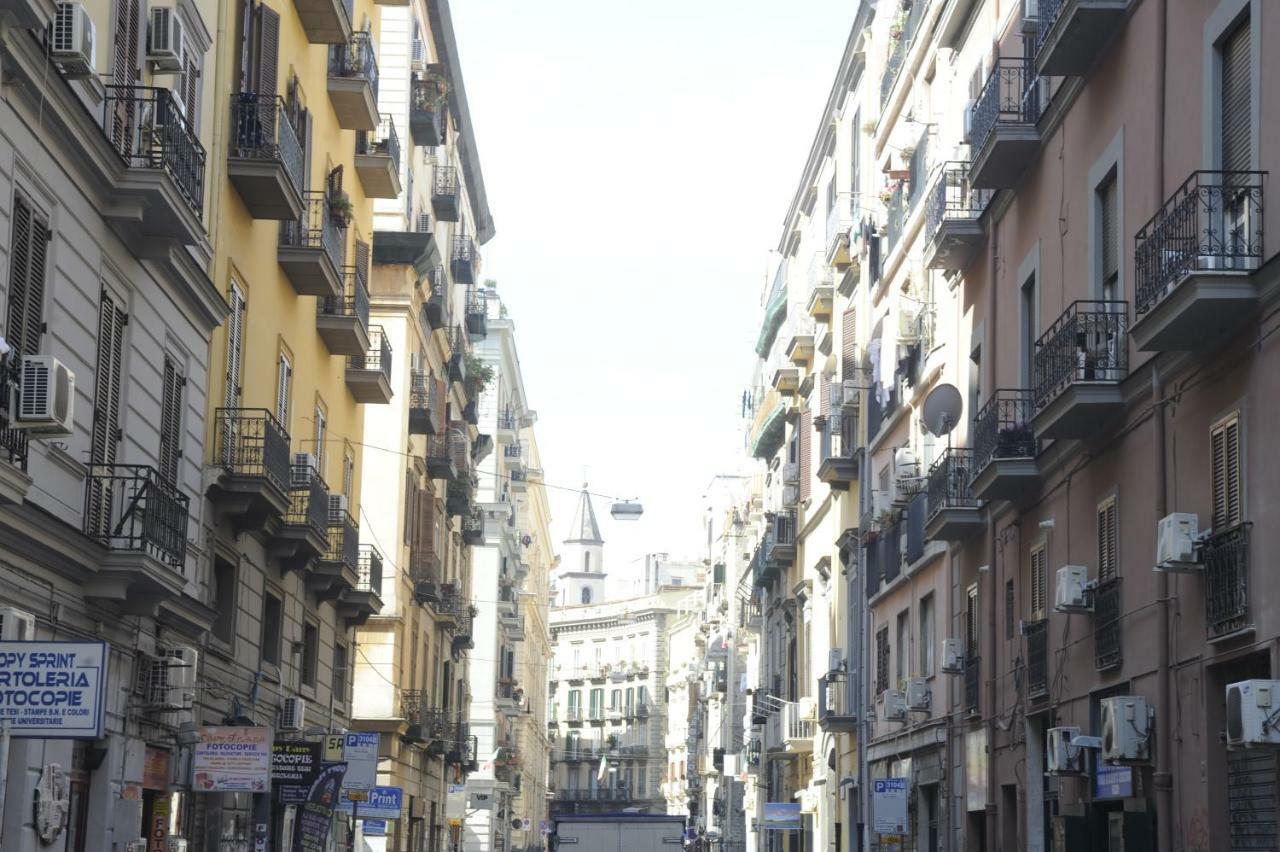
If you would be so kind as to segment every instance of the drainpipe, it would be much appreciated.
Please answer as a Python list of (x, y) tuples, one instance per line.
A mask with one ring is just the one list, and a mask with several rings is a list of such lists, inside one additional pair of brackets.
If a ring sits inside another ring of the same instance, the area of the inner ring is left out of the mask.
[[(982, 597), (988, 602), (989, 614), (986, 620), (986, 645), (988, 652), (985, 714), (987, 735), (987, 800), (985, 813), (987, 848), (997, 848), (998, 822), (996, 799), (998, 775), (995, 757), (995, 738), (997, 729), (995, 711), (997, 705), (996, 646), (998, 640), (996, 622), (996, 574), (995, 567), (997, 544), (994, 514), (988, 506), (989, 559)], [(988, 394), (994, 393), (997, 384), (998, 310), (998, 222), (994, 222), (991, 229), (988, 264), (989, 270), (987, 332), (989, 352), (985, 352), (983, 360), (986, 364)]]

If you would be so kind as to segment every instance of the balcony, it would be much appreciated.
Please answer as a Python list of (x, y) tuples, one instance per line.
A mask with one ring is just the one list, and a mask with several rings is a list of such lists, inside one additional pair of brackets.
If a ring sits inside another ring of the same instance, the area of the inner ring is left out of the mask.
[(308, 39), (312, 44), (343, 44), (353, 36), (353, 0), (294, 0), (295, 7)]
[(470, 514), (474, 507), (474, 499), (475, 485), (469, 467), (465, 461), (460, 463), (455, 457), (455, 468), (459, 470), (459, 475), (448, 482), (446, 487), (445, 508), (448, 516), (462, 518)]
[(827, 213), (825, 228), (825, 250), (823, 258), (828, 266), (842, 272), (852, 264), (857, 253), (851, 249), (851, 233), (855, 220), (854, 194), (850, 192), (839, 192)]
[(907, 55), (915, 39), (924, 12), (929, 4), (929, 0), (908, 0), (898, 6), (897, 17), (889, 26), (889, 50), (880, 86), (880, 107), (882, 112), (887, 105)]
[(772, 366), (770, 386), (776, 392), (784, 396), (793, 396), (799, 391), (800, 383), (800, 370), (794, 366), (777, 363)]
[(1078, 301), (1073, 303), (1036, 342), (1032, 371), (1034, 400), (1033, 431), (1041, 438), (1086, 438), (1098, 432), (1106, 421), (1123, 407), (1122, 381), (1128, 376), (1128, 304), (1120, 301)]
[(824, 732), (829, 733), (857, 731), (858, 715), (852, 699), (851, 680), (849, 673), (841, 671), (833, 671), (818, 679), (818, 727)]
[(370, 346), (369, 330), (369, 297), (364, 272), (357, 267), (349, 266), (344, 268), (345, 292), (341, 297), (327, 297), (317, 300), (316, 329), (331, 354), (349, 356), (367, 352)]
[(375, 52), (370, 33), (357, 31), (345, 44), (333, 44), (329, 50), (327, 87), (331, 103), (341, 128), (351, 130), (376, 131), (381, 123), (377, 108), (378, 88), (378, 71)]
[(460, 188), (457, 168), (452, 166), (436, 166), (434, 170), (431, 197), (432, 210), (439, 221), (457, 223), (460, 215)]
[(282, 98), (264, 98), (250, 91), (232, 94), (228, 162), (228, 176), (250, 215), (255, 219), (295, 222), (304, 215), (303, 190), (306, 184), (304, 173), (304, 152)]
[(462, 540), (465, 545), (476, 546), (485, 545), (484, 516), (483, 511), (473, 510), (462, 517), (461, 530)]
[(979, 715), (981, 703), (981, 671), (980, 658), (975, 654), (966, 654), (964, 664), (963, 701), (966, 715), (973, 716)]
[(286, 571), (306, 569), (313, 561), (329, 550), (329, 510), (330, 494), (321, 476), (310, 466), (295, 463), (291, 466), (289, 507), (282, 521), (271, 535), (268, 544), (268, 554), (278, 560)]
[(87, 597), (119, 604), (130, 614), (154, 614), (160, 603), (181, 595), (185, 584), (184, 574), (189, 516), (189, 497), (149, 466), (105, 464), (90, 462), (87, 471), (84, 510), (84, 532), (107, 550), (100, 569), (83, 587)]
[(457, 426), (450, 426), (428, 440), (427, 451), (427, 471), (429, 478), (453, 481), (468, 470), (468, 455), (466, 432)]
[(924, 261), (927, 268), (958, 271), (964, 268), (985, 238), (980, 218), (990, 198), (990, 191), (973, 189), (969, 180), (969, 164), (965, 162), (946, 162), (939, 170), (929, 191), (926, 204), (924, 242)]
[(770, 716), (768, 733), (771, 750), (781, 750), (791, 754), (812, 753), (815, 730), (815, 721), (806, 717), (806, 710), (812, 709), (811, 699), (801, 699), (801, 702), (782, 702), (780, 708)]
[(195, 131), (168, 89), (150, 87), (106, 85), (103, 103), (103, 129), (125, 168), (113, 187), (112, 209), (121, 211), (118, 222), (142, 239), (169, 238), (183, 245), (194, 245), (205, 239), (203, 212), (206, 153)]
[(29, 444), (28, 430), (11, 428), (10, 408), (11, 402), (10, 391), (12, 384), (18, 380), (18, 372), (21, 359), (12, 352), (7, 359), (0, 359), (0, 503), (22, 504), (31, 484), (31, 479), (26, 473)]
[(772, 564), (777, 570), (784, 571), (790, 568), (796, 556), (796, 546), (797, 524), (795, 511), (777, 512), (769, 517), (767, 530), (764, 541), (763, 559)]
[(471, 236), (463, 234), (454, 235), (450, 266), (450, 276), (455, 283), (472, 286), (475, 282), (476, 265), (478, 260), (474, 241)]
[(1258, 287), (1253, 275), (1264, 259), (1263, 220), (1263, 172), (1224, 172), (1196, 171), (1182, 184), (1135, 237), (1135, 318), (1131, 332), (1137, 349), (1144, 351), (1198, 350), (1217, 345), (1254, 311), (1258, 303)]
[(419, 276), (427, 275), (431, 269), (440, 263), (439, 250), (428, 222), (426, 227), (401, 231), (375, 230), (373, 235), (372, 258), (374, 265), (410, 265)]
[(1044, 698), (1048, 696), (1048, 623), (1046, 619), (1025, 623), (1024, 632), (1027, 642), (1027, 694), (1030, 699)]
[(487, 336), (487, 299), (486, 292), (474, 287), (470, 287), (467, 292), (465, 314), (465, 325), (468, 332), (473, 338), (483, 338)]
[(974, 105), (970, 128), (971, 151), (970, 178), (972, 186), (983, 189), (1001, 189), (1015, 187), (1039, 149), (1040, 85), (1027, 59), (1002, 57), (998, 61)]
[(370, 345), (364, 354), (348, 356), (345, 374), (346, 384), (356, 402), (368, 404), (389, 404), (393, 395), (390, 382), (392, 363), (392, 354), (389, 342), (381, 326), (371, 326), (370, 331)]
[(927, 500), (928, 514), (925, 526), (925, 535), (929, 540), (952, 542), (963, 541), (984, 528), (978, 501), (972, 494), (970, 484), (974, 467), (974, 451), (968, 448), (948, 447), (933, 464), (927, 476)]
[(509, 406), (497, 414), (494, 435), (496, 443), (503, 445), (511, 444), (517, 440), (520, 427), (519, 419)]
[(829, 414), (822, 425), (820, 436), (818, 479), (837, 490), (846, 490), (858, 479), (859, 471), (858, 419), (853, 409)]
[(409, 434), (434, 436), (442, 427), (442, 411), (439, 388), (435, 378), (424, 371), (419, 370), (412, 372), (409, 403)]
[(1040, 446), (1031, 423), (1033, 411), (1033, 392), (1026, 389), (998, 389), (979, 412), (974, 423), (974, 451), (971, 490), (973, 497), (980, 500), (1019, 500), (1038, 485), (1039, 479), (1037, 457)]
[(565, 719), (566, 723), (572, 725), (581, 725), (584, 721), (583, 716), (583, 712), (580, 707), (570, 707), (566, 710)]
[(446, 106), (447, 84), (442, 65), (429, 65), (422, 79), (413, 78), (410, 82), (410, 132), (415, 146), (434, 147), (444, 144), (447, 124), (447, 113)]
[(383, 562), (381, 554), (372, 545), (364, 544), (360, 546), (356, 582), (354, 587), (343, 591), (337, 604), (338, 615), (350, 626), (357, 626), (364, 623), (370, 617), (379, 613), (383, 603), (381, 597)]
[(1202, 547), (1205, 579), (1205, 615), (1207, 636), (1211, 642), (1229, 639), (1243, 635), (1252, 629), (1248, 616), (1249, 580), (1249, 540), (1252, 523), (1245, 522), (1214, 533)]
[(422, 318), (424, 327), (430, 331), (447, 329), (449, 314), (448, 304), (449, 284), (443, 265), (437, 265), (429, 271), (427, 284), (429, 289), (424, 295), (424, 300), (421, 310)]
[(278, 259), (297, 294), (322, 297), (341, 297), (343, 289), (342, 271), (345, 264), (346, 236), (345, 223), (331, 205), (325, 191), (310, 191), (305, 193), (303, 213), (297, 220), (280, 223)]
[(327, 527), (328, 542), (326, 549), (317, 559), (306, 579), (307, 589), (323, 601), (335, 600), (344, 592), (355, 588), (360, 555), (359, 542), (359, 526), (346, 509), (334, 504), (343, 498), (337, 495), (332, 495)]
[(794, 364), (801, 367), (807, 367), (813, 360), (815, 349), (815, 324), (813, 320), (805, 316), (797, 318), (791, 322), (787, 333), (785, 351), (787, 358)]
[(1122, 26), (1130, 5), (1129, 0), (1038, 0), (1038, 29), (1035, 39), (1036, 73), (1047, 76), (1065, 76), (1082, 75), (1088, 71)]
[(217, 514), (229, 520), (237, 534), (262, 531), (282, 519), (290, 506), (290, 455), (288, 434), (267, 409), (234, 409), (220, 408), (215, 411), (213, 454), (213, 463), (221, 471), (208, 488), (207, 494)]
[(384, 113), (380, 118), (377, 129), (373, 131), (357, 130), (354, 166), (366, 196), (371, 198), (396, 199), (401, 191), (401, 184), (399, 175), (401, 159), (400, 144), (392, 116)]
[(468, 337), (461, 326), (453, 326), (450, 335), (450, 356), (447, 366), (450, 380), (465, 388), (467, 381), (467, 358), (470, 348), (470, 342)]
[(399, 690), (400, 700), (400, 716), (406, 721), (406, 729), (401, 739), (408, 744), (415, 745), (441, 744), (448, 734), (448, 713), (438, 708), (427, 706), (427, 696), (424, 690), (414, 689)]
[(1119, 579), (1113, 578), (1099, 583), (1093, 594), (1093, 607), (1095, 658), (1095, 668), (1101, 671), (1118, 667), (1122, 661), (1121, 623), (1122, 613)]

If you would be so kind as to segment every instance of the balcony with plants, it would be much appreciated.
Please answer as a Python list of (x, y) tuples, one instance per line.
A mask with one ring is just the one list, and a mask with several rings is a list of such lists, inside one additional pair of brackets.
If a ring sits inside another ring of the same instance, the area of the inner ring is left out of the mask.
[(963, 541), (984, 528), (985, 524), (981, 516), (978, 499), (973, 496), (970, 486), (974, 464), (974, 451), (970, 448), (948, 447), (933, 463), (927, 475), (927, 503), (928, 513), (925, 525), (925, 535), (929, 540), (951, 542)]
[(371, 326), (369, 348), (362, 354), (348, 356), (345, 372), (346, 384), (356, 402), (364, 404), (389, 404), (393, 395), (391, 385), (392, 353), (389, 341), (382, 326)]
[(1039, 438), (1087, 438), (1097, 433), (1123, 406), (1122, 382), (1128, 377), (1128, 303), (1121, 301), (1075, 301), (1065, 311), (1035, 343), (1032, 370), (1034, 412), (1031, 425)]
[(210, 453), (217, 473), (206, 493), (218, 515), (229, 520), (237, 533), (262, 532), (280, 521), (290, 506), (291, 473), (290, 440), (288, 434), (267, 409), (218, 408), (214, 416), (214, 440)]
[(370, 349), (369, 327), (370, 303), (367, 285), (367, 271), (355, 266), (345, 266), (343, 270), (344, 292), (342, 296), (317, 299), (316, 328), (330, 354), (347, 356), (358, 355)]
[(465, 326), (468, 332), (473, 338), (482, 339), (487, 336), (487, 294), (485, 290), (473, 285), (468, 288), (466, 296), (465, 313)]
[(252, 218), (295, 222), (303, 216), (305, 180), (304, 171), (305, 153), (283, 98), (244, 91), (232, 94), (227, 169), (228, 177)]
[(923, 14), (929, 4), (929, 0), (891, 0), (890, 7), (893, 18), (888, 29), (889, 45), (884, 69), (880, 83), (880, 107), (882, 112), (888, 104), (903, 66), (919, 32), (919, 28)]
[(1002, 56), (996, 62), (973, 107), (970, 129), (970, 180), (973, 186), (982, 189), (1006, 189), (1016, 185), (1039, 150), (1040, 138), (1037, 123), (1041, 114), (1040, 79), (1028, 59)]
[(436, 147), (446, 142), (448, 81), (444, 65), (428, 64), (423, 71), (410, 79), (410, 132), (415, 146)]
[(980, 219), (990, 199), (991, 191), (975, 189), (969, 181), (969, 163), (964, 161), (945, 162), (936, 172), (927, 194), (924, 237), (924, 263), (927, 268), (948, 271), (958, 271), (964, 268), (984, 239), (984, 231)]
[(971, 490), (973, 497), (980, 500), (1021, 500), (1038, 485), (1040, 473), (1037, 461), (1040, 445), (1032, 425), (1033, 393), (1030, 389), (998, 389), (979, 411), (974, 422), (974, 448)]
[(1196, 171), (1180, 186), (1135, 236), (1135, 317), (1131, 334), (1139, 351), (1177, 351), (1200, 350), (1218, 345), (1256, 310), (1259, 300), (1259, 284), (1255, 274), (1267, 256), (1264, 250), (1264, 172), (1232, 171)]
[(316, 459), (302, 452), (294, 455), (290, 468), (289, 506), (282, 521), (269, 533), (268, 554), (280, 562), (286, 571), (305, 570), (329, 549), (329, 516), (330, 494), (327, 486), (315, 467)]
[(367, 197), (371, 198), (396, 199), (401, 193), (400, 169), (401, 163), (400, 143), (393, 117), (389, 114), (382, 114), (374, 131), (360, 130), (356, 131), (356, 147), (354, 161), (355, 170)]
[(280, 223), (278, 260), (297, 294), (321, 297), (341, 297), (343, 293), (343, 272), (346, 255), (347, 231), (352, 205), (345, 193), (337, 190), (305, 192), (303, 214), (295, 220)]
[(1034, 45), (1036, 69), (1040, 75), (1071, 76), (1082, 75), (1089, 71), (1124, 24), (1132, 0), (1038, 0)]
[(377, 108), (378, 96), (378, 71), (376, 50), (369, 32), (355, 32), (344, 43), (330, 45), (329, 52), (327, 87), (332, 106), (341, 128), (349, 130), (377, 131), (380, 123), (380, 115)]

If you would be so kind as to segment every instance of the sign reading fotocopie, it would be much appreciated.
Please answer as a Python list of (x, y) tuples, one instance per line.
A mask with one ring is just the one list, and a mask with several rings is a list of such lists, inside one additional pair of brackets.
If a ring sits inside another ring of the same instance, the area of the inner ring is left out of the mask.
[(0, 641), (0, 716), (7, 720), (11, 736), (29, 738), (98, 738), (102, 736), (105, 680), (109, 654), (105, 642), (38, 642)]

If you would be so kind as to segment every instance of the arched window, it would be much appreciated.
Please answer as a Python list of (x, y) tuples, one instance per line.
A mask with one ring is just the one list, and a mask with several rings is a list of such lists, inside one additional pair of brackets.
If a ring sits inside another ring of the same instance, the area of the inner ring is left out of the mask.
[(581, 591), (581, 604), (590, 604), (592, 601), (592, 591), (590, 587), (583, 587)]

